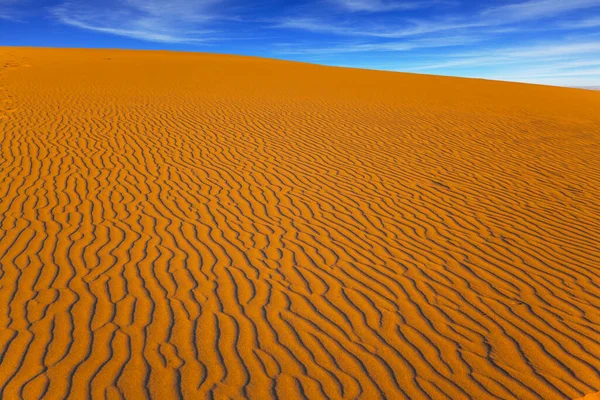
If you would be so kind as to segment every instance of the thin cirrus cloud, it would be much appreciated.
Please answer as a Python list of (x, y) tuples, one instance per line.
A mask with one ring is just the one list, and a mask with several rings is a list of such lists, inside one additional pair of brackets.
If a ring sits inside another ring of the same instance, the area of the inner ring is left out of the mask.
[(418, 2), (395, 1), (375, 0), (331, 0), (333, 4), (337, 5), (339, 7), (350, 11), (359, 12), (379, 12), (403, 10), (407, 10), (419, 8), (426, 6), (428, 4), (424, 1)]
[[(309, 32), (314, 35), (326, 35), (337, 38), (344, 44), (321, 46), (289, 46), (279, 51), (312, 56), (320, 62), (328, 54), (340, 54), (365, 53), (363, 59), (354, 58), (352, 66), (382, 69), (498, 79), (503, 78), (522, 81), (564, 85), (571, 79), (574, 86), (600, 86), (600, 73), (597, 68), (584, 68), (584, 64), (589, 64), (600, 58), (600, 33), (593, 30), (600, 26), (600, 20), (596, 16), (589, 17), (591, 12), (600, 12), (600, 0), (527, 0), (480, 8), (475, 7), (469, 12), (455, 12), (450, 6), (447, 13), (431, 13), (408, 17), (390, 13), (390, 18), (381, 20), (375, 25), (364, 19), (348, 17), (296, 16), (283, 18), (275, 26), (280, 29), (290, 29)], [(567, 69), (563, 68), (564, 63), (573, 60), (581, 65), (573, 65)], [(520, 47), (508, 47), (509, 43), (521, 43)], [(577, 34), (587, 32), (587, 38)], [(539, 71), (532, 74), (526, 71)], [(382, 55), (373, 56), (374, 52)], [(543, 66), (544, 73), (539, 72)]]
[[(600, 83), (600, 42), (595, 41), (587, 42), (582, 39), (575, 39), (568, 43), (560, 42), (550, 42), (534, 45), (525, 45), (513, 47), (503, 47), (481, 51), (459, 52), (451, 54), (442, 62), (435, 60), (431, 63), (424, 63), (403, 68), (412, 72), (438, 73), (442, 70), (445, 75), (468, 76), (489, 79), (504, 80), (566, 86), (595, 87)], [(392, 65), (387, 68), (393, 69)]]
[(167, 43), (201, 43), (210, 40), (214, 34), (213, 30), (203, 27), (216, 18), (215, 9), (223, 0), (212, 0), (197, 2), (182, 0), (171, 0), (167, 3), (162, 1), (152, 0), (127, 0), (123, 1), (89, 3), (83, 2), (66, 2), (50, 8), (51, 15), (58, 21), (69, 26), (92, 31), (154, 42)]
[(23, 0), (0, 0), (0, 19), (9, 20), (18, 19), (19, 17), (18, 6), (26, 2)]
[[(303, 30), (341, 35), (389, 38), (394, 38), (435, 33), (445, 31), (472, 29), (506, 25), (537, 20), (543, 20), (561, 15), (586, 9), (600, 8), (600, 0), (573, 0), (569, 1), (553, 0), (530, 0), (524, 2), (486, 8), (472, 15), (464, 16), (449, 16), (439, 19), (427, 19), (407, 20), (398, 24), (396, 17), (393, 23), (383, 24), (375, 28), (366, 27), (359, 22), (352, 21), (342, 24), (331, 21), (308, 17), (295, 17), (282, 19), (275, 27)], [(371, 4), (375, 9), (379, 3), (375, 1), (361, 0), (357, 3)], [(345, 2), (354, 3), (348, 0), (341, 0)]]
[(408, 41), (397, 41), (377, 43), (350, 43), (339, 45), (332, 45), (328, 47), (320, 47), (300, 46), (288, 43), (280, 45), (285, 48), (279, 52), (283, 53), (290, 54), (320, 54), (343, 53), (378, 52), (404, 52), (416, 49), (433, 48), (448, 47), (468, 44), (477, 42), (479, 39), (472, 36), (448, 36), (441, 38), (425, 38)]
[(365, 37), (393, 39), (429, 34), (444, 31), (459, 30), (484, 26), (480, 23), (464, 21), (454, 21), (449, 20), (436, 22), (424, 21), (408, 21), (404, 23), (399, 28), (395, 25), (390, 27), (386, 26), (379, 26), (375, 28), (361, 27), (351, 24), (343, 25), (307, 18), (287, 18), (279, 22), (275, 27), (291, 29), (304, 30), (316, 33), (324, 33), (345, 36)]
[(596, 0), (571, 0), (567, 1), (547, 0), (530, 0), (520, 3), (509, 4), (501, 6), (492, 7), (482, 12), (481, 15), (485, 20), (498, 23), (526, 21), (533, 19), (540, 19), (552, 17), (558, 15), (583, 9), (587, 9), (600, 6), (600, 1)]
[[(445, 62), (413, 67), (414, 70), (434, 70), (468, 66), (499, 66), (507, 64), (523, 63), (545, 65), (545, 69), (572, 68), (600, 65), (600, 59), (595, 58), (600, 52), (600, 42), (573, 42), (568, 44), (556, 43), (549, 43), (540, 45), (503, 48), (492, 50), (487, 50), (483, 53), (478, 51), (453, 54)], [(573, 56), (579, 58), (584, 61), (572, 61)], [(555, 65), (548, 67), (549, 63), (554, 61)], [(591, 56), (591, 60), (586, 59)]]
[(586, 18), (572, 21), (564, 22), (561, 26), (566, 29), (581, 29), (600, 28), (600, 16), (596, 17)]

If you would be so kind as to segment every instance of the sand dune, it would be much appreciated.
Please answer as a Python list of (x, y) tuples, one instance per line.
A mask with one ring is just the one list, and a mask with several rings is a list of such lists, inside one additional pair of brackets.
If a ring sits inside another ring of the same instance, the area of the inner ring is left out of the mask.
[(0, 48), (0, 398), (157, 398), (229, 398), (548, 399), (580, 398), (600, 389), (600, 92), (487, 81), (334, 68), (253, 58), (185, 53)]

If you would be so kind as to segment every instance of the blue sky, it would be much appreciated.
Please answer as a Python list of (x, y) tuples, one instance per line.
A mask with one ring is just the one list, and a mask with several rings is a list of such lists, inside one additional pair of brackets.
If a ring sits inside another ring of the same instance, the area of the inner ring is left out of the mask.
[(0, 0), (0, 45), (150, 49), (164, 49), (244, 54), (343, 66), (518, 81), (567, 86), (600, 86), (600, 0), (494, 0), (484, 1), (462, 0), (287, 0), (76, 0)]

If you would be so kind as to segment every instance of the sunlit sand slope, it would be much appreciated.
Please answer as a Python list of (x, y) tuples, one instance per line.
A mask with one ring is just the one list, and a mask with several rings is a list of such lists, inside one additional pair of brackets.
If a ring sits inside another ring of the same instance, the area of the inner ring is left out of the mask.
[(578, 400), (600, 400), (600, 392), (596, 392), (598, 393), (591, 393), (583, 397)]
[(473, 80), (331, 68), (270, 60), (205, 54), (0, 48), (0, 398), (147, 398), (239, 398), (538, 399), (577, 399), (600, 389), (600, 92)]

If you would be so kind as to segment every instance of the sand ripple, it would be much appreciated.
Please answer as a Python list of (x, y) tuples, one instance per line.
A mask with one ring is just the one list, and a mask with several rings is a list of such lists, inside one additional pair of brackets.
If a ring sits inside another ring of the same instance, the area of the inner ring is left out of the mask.
[(203, 54), (0, 48), (0, 398), (150, 398), (224, 398), (557, 399), (581, 397), (600, 389), (600, 92), (504, 83), (329, 68), (268, 60)]

